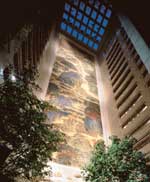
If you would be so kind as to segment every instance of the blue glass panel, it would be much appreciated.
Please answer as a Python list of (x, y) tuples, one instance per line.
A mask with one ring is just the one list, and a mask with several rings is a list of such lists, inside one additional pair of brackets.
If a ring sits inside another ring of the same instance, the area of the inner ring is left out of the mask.
[(79, 2), (79, 0), (74, 0), (74, 5), (78, 6)]
[(88, 42), (88, 38), (86, 37), (84, 37), (83, 41), (86, 45)]
[(63, 14), (63, 19), (68, 20), (68, 14), (64, 13)]
[(103, 35), (105, 31), (104, 27), (103, 29), (102, 27), (99, 32), (100, 35)]
[(100, 14), (97, 19), (97, 22), (100, 23), (101, 23), (103, 18)]
[(96, 51), (98, 48), (98, 44), (96, 43), (95, 42), (93, 47)]
[(77, 14), (77, 19), (80, 20), (81, 20), (83, 15), (79, 10)]
[(91, 16), (93, 19), (96, 19), (97, 13), (95, 10), (93, 10)]
[(93, 6), (97, 9), (99, 9), (100, 5), (100, 1), (98, 0), (94, 3), (96, 4)]
[(72, 35), (72, 36), (76, 38), (78, 34), (79, 33), (75, 30), (73, 30)]
[(74, 26), (78, 28), (80, 27), (80, 22), (76, 21), (75, 22)]
[(80, 32), (78, 35), (78, 40), (81, 41), (82, 41), (83, 37), (83, 36)]
[(94, 27), (94, 31), (98, 32), (99, 28), (100, 28), (98, 24), (95, 24)]
[(93, 43), (95, 43), (91, 40), (89, 40), (88, 45), (88, 46), (92, 48), (93, 47)]
[(69, 12), (70, 10), (70, 5), (67, 3), (65, 3), (65, 11)]
[(99, 36), (97, 36), (96, 39), (96, 41), (100, 42), (101, 41), (101, 37)]
[(89, 0), (89, 3), (92, 4), (94, 3), (94, 0)]
[(105, 12), (106, 8), (103, 4), (100, 9), (100, 11), (103, 15)]
[(66, 30), (66, 25), (63, 21), (61, 24), (61, 30)]
[(83, 11), (84, 11), (85, 5), (85, 3), (81, 1), (80, 4), (79, 9)]
[(93, 47), (93, 43), (95, 43), (91, 40), (89, 40), (88, 45), (89, 47)]
[[(99, 47), (99, 43), (100, 43), (105, 32), (105, 28), (108, 24), (108, 21), (112, 14), (112, 11), (110, 7), (107, 7), (107, 9), (105, 4), (101, 4), (101, 0), (88, 0), (91, 5), (86, 5), (86, 3), (82, 0), (72, 0), (68, 1), (71, 2), (79, 8), (72, 7), (67, 1), (65, 4), (63, 16), (64, 21), (60, 24), (61, 31), (65, 31), (79, 41), (87, 45), (91, 48), (97, 50)], [(80, 30), (80, 32), (77, 31)]]
[(108, 18), (110, 18), (112, 13), (113, 12), (109, 9), (107, 9), (106, 16)]
[(88, 24), (89, 27), (92, 28), (93, 28), (94, 23), (91, 19)]
[(108, 20), (106, 19), (104, 19), (102, 24), (105, 28), (108, 24)]
[(67, 26), (67, 32), (71, 34), (72, 30), (73, 29), (69, 26)]
[(69, 17), (69, 22), (72, 24), (74, 24), (74, 19), (71, 17)]
[(80, 29), (81, 31), (85, 31), (86, 27), (83, 25), (81, 25)]
[(87, 15), (90, 15), (91, 11), (91, 9), (88, 5), (86, 8), (86, 11), (85, 11)]
[(96, 38), (96, 33), (94, 32), (92, 32), (92, 38)]
[(72, 7), (71, 10), (71, 14), (72, 16), (76, 16), (76, 9)]
[(83, 23), (87, 25), (88, 21), (88, 17), (86, 16), (84, 16), (83, 21)]
[(91, 30), (87, 28), (86, 33), (88, 35), (92, 34), (91, 33)]

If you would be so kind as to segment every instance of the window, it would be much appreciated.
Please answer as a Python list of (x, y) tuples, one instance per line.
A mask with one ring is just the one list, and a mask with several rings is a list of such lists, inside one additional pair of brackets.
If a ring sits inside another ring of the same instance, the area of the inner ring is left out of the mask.
[(86, 27), (83, 25), (81, 25), (80, 29), (81, 31), (85, 31)]
[(69, 12), (70, 10), (70, 5), (67, 3), (65, 3), (65, 11)]
[(113, 12), (109, 9), (107, 9), (106, 16), (108, 18), (110, 18), (112, 13)]
[(69, 17), (69, 20), (70, 24), (74, 24), (74, 19), (71, 17)]
[(69, 26), (67, 26), (67, 32), (71, 34), (72, 30), (73, 29)]
[(92, 32), (92, 38), (96, 38), (96, 33), (94, 32)]
[(96, 51), (98, 48), (98, 44), (96, 43), (95, 42), (93, 47)]
[(94, 4), (94, 0), (89, 0), (90, 5), (91, 4)]
[(103, 15), (105, 12), (106, 8), (103, 4), (100, 9), (100, 11)]
[(108, 26), (109, 20), (112, 15), (112, 11), (111, 7), (108, 3), (106, 8), (105, 4), (103, 4), (101, 0), (87, 0), (87, 4), (82, 0), (67, 0), (67, 1), (64, 6), (64, 11), (61, 24), (60, 23), (60, 28), (62, 31), (67, 33), (75, 39), (80, 43), (82, 43), (81, 42), (92, 50), (98, 50), (99, 46), (101, 42), (107, 26)]
[(108, 20), (106, 19), (104, 19), (102, 24), (104, 28), (105, 27), (108, 25)]
[(83, 36), (80, 32), (78, 35), (78, 40), (81, 41), (82, 41), (83, 37)]
[(72, 36), (76, 38), (78, 34), (79, 33), (75, 30), (73, 30), (72, 35)]
[(77, 21), (75, 21), (75, 25), (74, 23), (75, 27), (79, 28), (80, 27), (80, 23)]
[(88, 46), (92, 48), (93, 47), (93, 43), (95, 43), (91, 40), (89, 40), (88, 45)]
[(91, 16), (93, 19), (96, 19), (97, 13), (95, 10), (93, 10)]
[(98, 32), (99, 28), (100, 28), (98, 24), (95, 24), (94, 27), (94, 31), (97, 32)]
[(100, 29), (99, 33), (102, 37), (105, 31), (104, 28), (100, 28)]
[(88, 35), (92, 34), (91, 33), (91, 30), (87, 28), (86, 33)]
[(83, 11), (84, 11), (85, 5), (85, 3), (81, 1), (80, 4), (79, 9)]
[(68, 16), (65, 12), (63, 15), (63, 19), (68, 20)]
[(74, 5), (77, 6), (78, 6), (79, 2), (79, 0), (74, 0)]
[(83, 15), (82, 14), (79, 10), (77, 14), (77, 19), (80, 20), (81, 20)]
[(72, 7), (71, 12), (71, 14), (72, 16), (76, 16), (76, 9)]
[(62, 30), (66, 30), (66, 25), (63, 21), (61, 24), (61, 28)]
[(87, 25), (88, 21), (88, 17), (86, 16), (84, 16), (83, 21), (83, 23)]
[(96, 0), (95, 3), (94, 7), (97, 9), (99, 9), (100, 5), (100, 1), (98, 0)]
[(91, 19), (88, 24), (89, 27), (92, 28), (93, 28), (94, 23)]
[(97, 19), (97, 22), (100, 23), (101, 23), (103, 18), (102, 17), (100, 14)]
[(84, 37), (83, 41), (86, 45), (88, 42), (88, 38), (86, 37)]
[(101, 37), (99, 36), (97, 36), (96, 39), (96, 41), (100, 42), (101, 41)]
[(87, 5), (85, 13), (88, 15), (90, 15), (91, 11), (91, 8), (88, 6)]

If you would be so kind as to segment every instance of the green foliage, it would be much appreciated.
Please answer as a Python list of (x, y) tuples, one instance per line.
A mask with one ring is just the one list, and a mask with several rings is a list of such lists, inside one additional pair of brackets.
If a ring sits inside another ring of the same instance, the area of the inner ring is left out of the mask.
[[(9, 77), (0, 85), (0, 142), (1, 152), (4, 157), (3, 162), (1, 159), (0, 175), (9, 177), (10, 179), (14, 180), (16, 176), (22, 176), (31, 180), (33, 177), (45, 175), (43, 168), (46, 167), (47, 160), (51, 159), (53, 152), (57, 151), (61, 143), (64, 142), (64, 134), (54, 129), (53, 125), (46, 125), (45, 122), (47, 118), (46, 111), (51, 108), (47, 102), (39, 100), (33, 93), (33, 88), (39, 88), (35, 83), (35, 72), (25, 69), (21, 76), (18, 77), (16, 81), (12, 81)], [(7, 154), (4, 152), (7, 151)]]
[(100, 142), (97, 143), (93, 151), (91, 159), (89, 163), (83, 170), (83, 175), (85, 179), (86, 182), (150, 182), (150, 167), (147, 163), (146, 165), (146, 160), (144, 156), (141, 152), (136, 151), (133, 147), (136, 141), (135, 139), (127, 138), (127, 137), (122, 140), (121, 140), (116, 137), (112, 137), (112, 145), (106, 149), (104, 145), (104, 143)]

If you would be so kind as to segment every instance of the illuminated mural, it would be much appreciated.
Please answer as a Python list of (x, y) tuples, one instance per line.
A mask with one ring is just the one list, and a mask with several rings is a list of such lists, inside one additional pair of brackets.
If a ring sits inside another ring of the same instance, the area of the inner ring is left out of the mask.
[(95, 70), (94, 61), (90, 59), (70, 45), (65, 39), (62, 39), (60, 45), (57, 55), (56, 60), (53, 71), (50, 81), (46, 99), (54, 106), (57, 107), (58, 111), (49, 111), (48, 114), (49, 122), (54, 122), (57, 128), (58, 128), (66, 134), (67, 144), (63, 145), (60, 152), (56, 153), (54, 156), (54, 161), (63, 164), (75, 166), (82, 166), (89, 158), (90, 152), (94, 144), (102, 135), (101, 123), (99, 105), (97, 89), (96, 82), (96, 77)]

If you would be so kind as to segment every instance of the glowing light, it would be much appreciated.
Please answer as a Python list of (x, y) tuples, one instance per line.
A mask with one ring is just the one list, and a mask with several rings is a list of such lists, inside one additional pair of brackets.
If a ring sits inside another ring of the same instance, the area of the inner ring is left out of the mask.
[(16, 77), (13, 75), (11, 75), (11, 79), (12, 81), (16, 81)]

